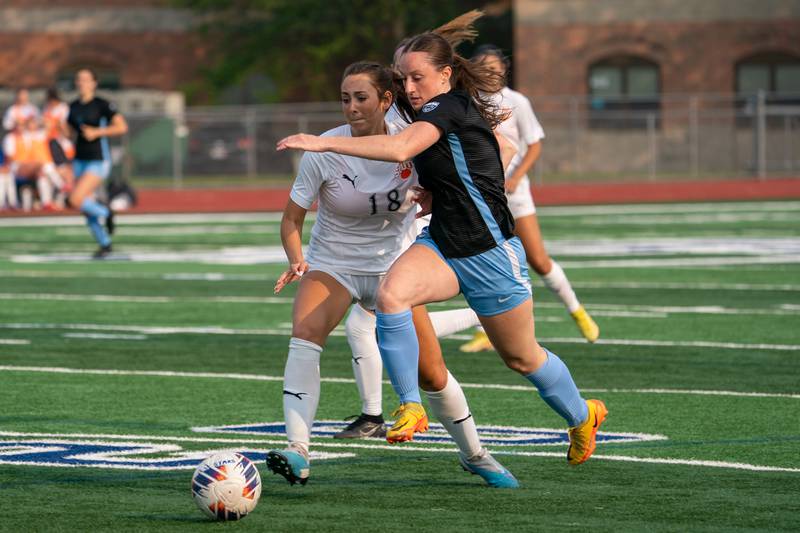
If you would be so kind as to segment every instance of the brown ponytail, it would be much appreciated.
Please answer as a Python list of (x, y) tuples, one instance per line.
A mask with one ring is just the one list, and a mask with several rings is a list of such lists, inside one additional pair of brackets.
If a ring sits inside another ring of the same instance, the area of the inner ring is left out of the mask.
[[(408, 39), (402, 48), (401, 53), (416, 52), (425, 52), (431, 64), (438, 70), (450, 66), (453, 70), (451, 85), (455, 88), (466, 91), (473, 99), (480, 113), (492, 129), (509, 117), (509, 113), (501, 110), (491, 101), (490, 95), (499, 91), (506, 85), (504, 77), (481, 64), (473, 63), (456, 53), (452, 43), (459, 43), (472, 38), (477, 34), (472, 23), (483, 14), (479, 11), (471, 11), (430, 32), (417, 35)], [(444, 35), (437, 32), (443, 31)]]

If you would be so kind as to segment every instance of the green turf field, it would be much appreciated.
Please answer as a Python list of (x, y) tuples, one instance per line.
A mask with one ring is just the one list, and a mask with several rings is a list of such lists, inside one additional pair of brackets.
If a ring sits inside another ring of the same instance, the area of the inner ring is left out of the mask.
[[(561, 420), (546, 407), (525, 380), (505, 368), (495, 353), (463, 354), (457, 350), (467, 334), (441, 340), (449, 367), (463, 384), (478, 425), (503, 427), (520, 441), (489, 444), (491, 451), (521, 480), (520, 490), (492, 490), (460, 469), (451, 443), (432, 440), (394, 446), (375, 440), (344, 442), (318, 436), (309, 485), (292, 487), (262, 467), (263, 495), (255, 512), (237, 524), (208, 523), (190, 498), (189, 481), (199, 453), (228, 448), (258, 453), (283, 444), (281, 433), (237, 433), (213, 428), (282, 422), (281, 378), (289, 335), (292, 288), (273, 298), (271, 287), (281, 269), (277, 215), (120, 216), (113, 261), (87, 261), (94, 247), (79, 219), (0, 219), (0, 530), (7, 531), (326, 531), (698, 531), (797, 530), (800, 497), (800, 202), (740, 203), (542, 208), (540, 218), (550, 251), (564, 267), (580, 297), (601, 327), (601, 342), (585, 344), (561, 305), (534, 279), (538, 338), (566, 361), (585, 396), (604, 399), (610, 411), (595, 457), (580, 467), (567, 467)], [(339, 421), (360, 411), (346, 340), (337, 329), (323, 354), (319, 420)], [(387, 415), (395, 403), (391, 387), (384, 385), (384, 410)], [(432, 311), (463, 306), (458, 299), (431, 307)], [(486, 432), (486, 439), (498, 439), (497, 428)], [(165, 468), (183, 457), (184, 468)]]

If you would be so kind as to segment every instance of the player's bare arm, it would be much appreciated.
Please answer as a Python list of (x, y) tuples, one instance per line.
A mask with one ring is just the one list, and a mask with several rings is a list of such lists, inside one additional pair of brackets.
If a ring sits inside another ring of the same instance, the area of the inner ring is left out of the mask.
[(275, 285), (274, 290), (275, 294), (279, 293), (286, 285), (300, 279), (309, 267), (304, 259), (302, 247), (302, 229), (307, 211), (290, 199), (287, 204), (281, 222), (281, 239), (290, 267), (280, 276)]
[(385, 135), (354, 137), (321, 137), (304, 134), (297, 134), (281, 140), (277, 145), (277, 150), (296, 149), (318, 152), (332, 151), (341, 154), (375, 160), (401, 162), (409, 160), (434, 144), (442, 134), (439, 128), (427, 122), (415, 122), (397, 135)]

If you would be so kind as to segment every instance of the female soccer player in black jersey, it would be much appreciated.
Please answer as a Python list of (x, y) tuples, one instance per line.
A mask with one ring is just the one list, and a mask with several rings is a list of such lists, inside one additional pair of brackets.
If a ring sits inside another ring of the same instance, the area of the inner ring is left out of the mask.
[(488, 335), (506, 365), (526, 377), (538, 390), (543, 400), (569, 423), (570, 446), (566, 456), (570, 464), (581, 464), (594, 452), (596, 431), (608, 413), (601, 400), (583, 400), (565, 364), (557, 356), (536, 343), (532, 301), (524, 251), (518, 238), (514, 237), (514, 222), (504, 195), (504, 172), (498, 143), (493, 130), (504, 118), (485, 96), (501, 89), (503, 78), (480, 64), (473, 64), (456, 54), (447, 39), (430, 31), (405, 40), (397, 65), (404, 78), (404, 90), (416, 114), (413, 123), (400, 134), (357, 137), (318, 137), (299, 133), (278, 142), (278, 149), (298, 149), (321, 152), (327, 151), (384, 161), (404, 161), (412, 158), (425, 191), (419, 197), (424, 213), (429, 210), (433, 216), (428, 231), (421, 234), (414, 245), (393, 264), (379, 288), (377, 322), (379, 344), (384, 364), (404, 409), (391, 431), (404, 431), (426, 420), (417, 385), (418, 347), (410, 310), (412, 306), (449, 299), (461, 292), (478, 315)]
[[(76, 73), (75, 82), (80, 97), (70, 104), (67, 122), (77, 136), (76, 151), (73, 167), (76, 184), (69, 197), (70, 204), (81, 211), (85, 216), (91, 233), (100, 246), (93, 256), (101, 260), (111, 252), (111, 241), (110, 234), (114, 231), (113, 214), (108, 207), (98, 202), (94, 197), (94, 193), (109, 176), (111, 168), (111, 158), (107, 137), (124, 135), (128, 129), (127, 122), (111, 103), (104, 99), (96, 96), (97, 78), (92, 70), (83, 68)], [(100, 221), (105, 220), (105, 229)]]

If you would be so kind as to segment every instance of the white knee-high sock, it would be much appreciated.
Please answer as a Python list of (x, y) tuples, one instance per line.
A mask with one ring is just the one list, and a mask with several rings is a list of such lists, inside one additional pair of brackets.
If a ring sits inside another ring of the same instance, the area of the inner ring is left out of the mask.
[(430, 318), (437, 337), (443, 337), (475, 326), (479, 324), (478, 318), (475, 312), (469, 308), (433, 312), (429, 313)]
[(36, 180), (37, 188), (42, 205), (47, 205), (52, 203), (53, 197), (53, 186), (50, 181), (46, 176), (41, 176)]
[(9, 173), (0, 173), (0, 207), (16, 207), (18, 203), (15, 180), (13, 175)]
[(42, 167), (42, 171), (47, 177), (56, 189), (62, 189), (64, 184), (63, 180), (61, 176), (58, 172), (56, 168), (52, 163), (48, 163)]
[(549, 273), (541, 277), (546, 287), (558, 296), (571, 313), (577, 310), (581, 306), (563, 270), (557, 262), (551, 260), (552, 267)]
[(348, 342), (352, 352), (351, 364), (362, 403), (362, 413), (377, 416), (382, 415), (382, 371), (383, 367), (376, 336), (376, 316), (357, 304), (352, 309), (345, 323), (345, 328)]
[(462, 389), (457, 381), (448, 371), (447, 384), (443, 390), (432, 392), (426, 392), (431, 410), (455, 441), (460, 451), (467, 459), (481, 452), (481, 445), (476, 426)]
[(289, 344), (289, 351), (285, 368), (283, 396), (283, 403), (287, 437), (291, 446), (299, 447), (307, 452), (310, 442), (310, 434), (319, 401), (320, 389), (320, 374), (319, 365), (322, 348), (312, 342), (292, 337)]

